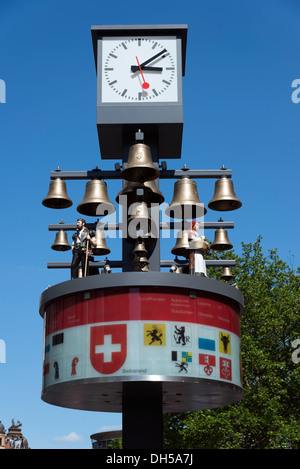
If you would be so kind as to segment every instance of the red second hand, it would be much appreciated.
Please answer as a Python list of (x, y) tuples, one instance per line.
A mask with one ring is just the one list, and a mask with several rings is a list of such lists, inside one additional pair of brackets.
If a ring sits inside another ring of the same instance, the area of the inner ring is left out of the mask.
[(142, 85), (143, 89), (148, 89), (150, 87), (149, 83), (146, 82), (144, 78), (142, 70), (140, 66), (139, 61), (136, 55), (136, 58), (141, 74), (143, 80), (143, 84)]

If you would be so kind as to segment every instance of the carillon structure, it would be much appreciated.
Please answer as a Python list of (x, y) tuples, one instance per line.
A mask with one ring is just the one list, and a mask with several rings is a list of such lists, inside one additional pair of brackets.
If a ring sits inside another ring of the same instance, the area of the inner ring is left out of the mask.
[[(220, 218), (215, 222), (203, 221), (209, 213), (233, 211), (241, 207), (242, 203), (236, 196), (231, 178), (231, 170), (224, 168), (214, 170), (168, 169), (166, 159), (180, 159), (183, 125), (182, 79), (185, 73), (187, 25), (143, 26), (97, 26), (91, 28), (97, 76), (97, 125), (101, 159), (117, 160), (112, 170), (95, 169), (78, 171), (51, 171), (49, 192), (42, 202), (46, 208), (71, 210), (73, 203), (67, 193), (66, 181), (87, 180), (83, 201), (77, 203), (77, 212), (86, 219), (86, 228), (93, 241), (88, 273), (81, 270), (77, 278), (51, 286), (40, 295), (40, 314), (44, 321), (44, 346), (42, 399), (50, 404), (76, 409), (105, 412), (123, 412), (123, 448), (163, 448), (162, 417), (164, 412), (192, 411), (229, 405), (242, 399), (240, 318), (243, 312), (243, 295), (229, 282), (234, 278), (230, 268), (236, 264), (231, 260), (206, 260), (206, 265), (224, 269), (219, 282), (204, 275), (192, 275), (190, 267), (191, 252), (204, 256), (208, 245), (203, 236), (192, 243), (189, 232), (191, 221), (197, 220), (202, 230), (215, 229), (215, 238), (210, 248), (219, 252), (233, 248), (226, 231), (235, 225)], [(76, 231), (76, 225), (62, 222), (49, 225), (49, 230), (57, 232), (52, 249), (58, 251), (72, 250), (67, 238), (67, 231)], [(120, 190), (114, 197), (122, 215), (121, 223), (101, 223), (103, 216), (114, 213), (116, 206), (109, 198), (109, 181), (120, 180)], [(122, 248), (122, 259), (108, 261), (107, 255), (114, 255), (105, 234), (107, 230), (117, 230)], [(197, 183), (203, 178), (216, 179), (213, 196), (206, 206), (199, 196)], [(168, 255), (161, 249), (162, 233), (167, 230), (177, 230), (175, 244)], [(173, 197), (170, 203), (164, 199), (161, 181), (175, 179)], [(70, 268), (71, 262), (49, 262), (48, 268)], [(162, 211), (169, 221), (161, 222)]]

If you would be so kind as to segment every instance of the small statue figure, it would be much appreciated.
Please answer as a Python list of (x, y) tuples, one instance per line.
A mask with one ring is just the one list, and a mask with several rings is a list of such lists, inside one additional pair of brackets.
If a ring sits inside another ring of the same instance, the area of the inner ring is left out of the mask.
[(191, 250), (189, 258), (189, 274), (196, 275), (201, 275), (207, 277), (206, 265), (204, 257), (205, 251), (208, 255), (210, 249), (208, 244), (205, 240), (205, 236), (200, 236), (197, 232), (200, 226), (200, 224), (196, 221), (192, 221), (189, 232), (189, 238)]

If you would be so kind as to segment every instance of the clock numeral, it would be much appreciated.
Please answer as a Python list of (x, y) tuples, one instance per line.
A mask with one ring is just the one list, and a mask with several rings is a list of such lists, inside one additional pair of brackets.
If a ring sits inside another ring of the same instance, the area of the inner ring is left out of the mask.
[(157, 91), (153, 88), (153, 90), (152, 90), (155, 96), (159, 96), (158, 95)]
[(115, 69), (111, 68), (105, 68), (105, 71), (112, 71)]
[(110, 81), (109, 86), (115, 85), (113, 84), (117, 83), (117, 80), (115, 80), (111, 82)]
[(175, 70), (175, 67), (166, 67), (166, 70)]
[(142, 94), (140, 91), (138, 94), (138, 100), (141, 100), (142, 96)]
[(122, 43), (121, 43), (124, 49), (127, 50), (127, 47), (123, 41)]
[(112, 53), (109, 54), (109, 55), (114, 58), (117, 58), (117, 56)]
[(127, 89), (124, 89), (124, 90), (121, 95), (122, 97), (125, 96), (125, 95), (127, 91)]
[(164, 81), (162, 82), (168, 85), (172, 84), (168, 81), (163, 79), (162, 81)]
[(157, 45), (157, 43), (156, 41), (152, 47), (152, 49), (155, 49)]

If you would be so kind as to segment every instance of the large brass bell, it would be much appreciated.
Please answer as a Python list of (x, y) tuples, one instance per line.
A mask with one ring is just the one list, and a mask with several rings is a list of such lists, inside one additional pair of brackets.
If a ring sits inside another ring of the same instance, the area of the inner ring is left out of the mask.
[(213, 210), (218, 211), (230, 211), (235, 210), (241, 207), (242, 203), (237, 197), (235, 193), (233, 184), (232, 180), (231, 180), (226, 177), (222, 177), (216, 181), (215, 186), (215, 191), (212, 200), (208, 203), (208, 207)]
[(204, 204), (200, 202), (198, 194), (196, 182), (192, 180), (188, 177), (183, 177), (177, 181), (174, 185), (174, 192), (172, 201), (166, 210), (166, 213), (169, 217), (179, 219), (195, 219), (201, 217), (207, 213), (207, 209), (205, 208)]
[(63, 209), (72, 206), (72, 200), (68, 197), (66, 187), (66, 183), (60, 178), (56, 178), (50, 182), (49, 188), (47, 196), (43, 199), (42, 204), (46, 207), (54, 209)]
[(228, 234), (226, 230), (222, 228), (218, 228), (215, 233), (215, 237), (213, 242), (210, 247), (214, 250), (220, 250), (220, 251), (232, 249), (233, 245), (230, 242), (228, 238)]
[(153, 163), (149, 146), (142, 143), (138, 143), (131, 146), (129, 150), (128, 161), (126, 166), (122, 169), (121, 174), (122, 178), (128, 181), (139, 182), (143, 182), (153, 180), (159, 177), (159, 171)]
[(171, 251), (172, 254), (176, 256), (182, 256), (186, 258), (189, 256), (190, 252), (190, 248), (188, 236), (189, 233), (188, 230), (182, 230), (177, 233), (177, 239), (176, 243), (174, 247)]
[(96, 242), (96, 247), (92, 246), (92, 251), (94, 255), (103, 255), (108, 254), (111, 252), (106, 243), (105, 236), (105, 235), (102, 230), (96, 229), (95, 234), (93, 241)]
[(55, 238), (55, 240), (51, 247), (51, 249), (55, 250), (56, 251), (67, 251), (71, 249), (71, 247), (69, 243), (68, 244), (67, 233), (63, 230), (59, 230), (56, 235)]
[(115, 207), (110, 201), (108, 197), (107, 189), (107, 185), (103, 180), (95, 179), (88, 182), (86, 186), (84, 197), (77, 207), (77, 211), (82, 214), (90, 216), (100, 216), (109, 215), (115, 211)]
[(231, 269), (228, 267), (224, 267), (222, 272), (221, 279), (227, 281), (232, 280), (234, 278), (231, 272)]
[(127, 205), (127, 207), (138, 201), (142, 201), (146, 202), (148, 206), (151, 204), (159, 204), (163, 203), (165, 199), (163, 195), (156, 186), (155, 181), (146, 181), (143, 183), (128, 181), (126, 181), (125, 187), (119, 192), (116, 198), (116, 202), (122, 205)]

